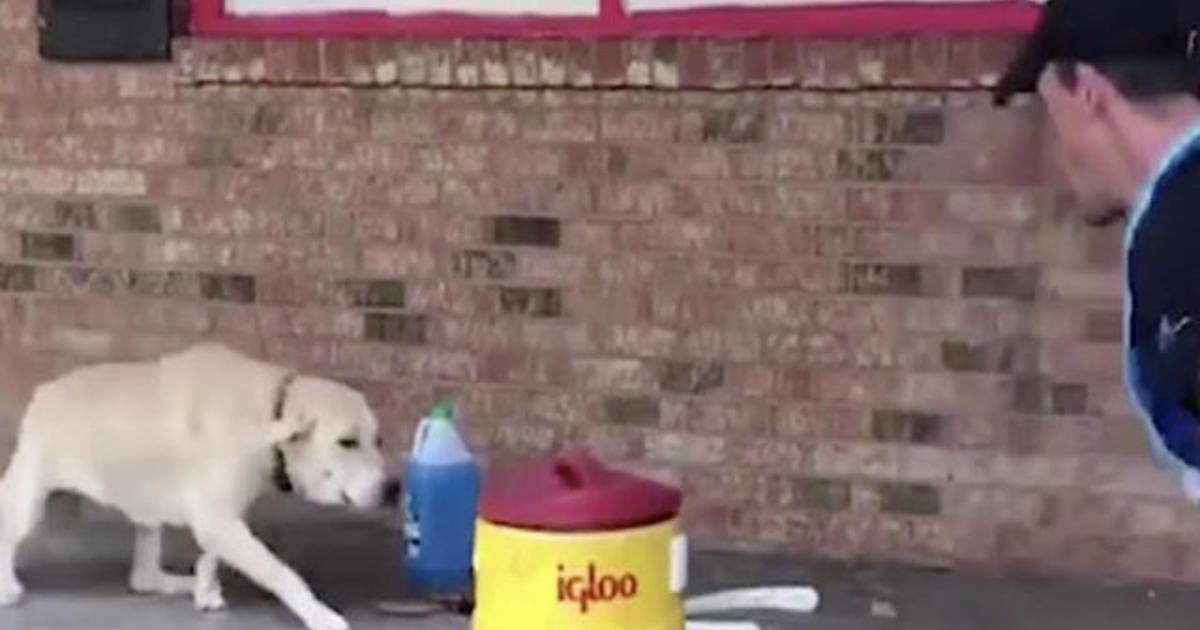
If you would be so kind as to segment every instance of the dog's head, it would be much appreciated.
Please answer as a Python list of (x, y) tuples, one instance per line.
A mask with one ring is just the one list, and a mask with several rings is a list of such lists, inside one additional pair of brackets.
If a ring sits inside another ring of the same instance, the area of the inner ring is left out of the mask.
[(347, 505), (363, 509), (380, 507), (394, 499), (396, 484), (388, 480), (377, 419), (362, 395), (349, 387), (323, 379), (298, 377), (288, 387), (272, 431), (272, 442), (282, 455), (287, 477), (294, 490), (309, 501), (322, 504)]

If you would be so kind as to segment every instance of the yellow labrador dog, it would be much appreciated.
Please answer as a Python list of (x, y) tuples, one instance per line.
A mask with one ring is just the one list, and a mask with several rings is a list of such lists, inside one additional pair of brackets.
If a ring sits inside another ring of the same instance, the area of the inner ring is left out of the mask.
[[(343, 617), (317, 599), (304, 581), (250, 532), (243, 515), (272, 479), (286, 491), (291, 486), (309, 501), (371, 509), (397, 495), (398, 485), (387, 480), (379, 446), (377, 420), (361, 394), (340, 384), (261, 362), (219, 345), (204, 344), (154, 362), (101, 364), (77, 370), (37, 388), (23, 419), (15, 451), (0, 485), (0, 605), (18, 602), (23, 589), (14, 572), (15, 549), (37, 524), (48, 494), (58, 490), (74, 492), (123, 512), (137, 527), (130, 587), (140, 593), (191, 594), (198, 609), (208, 611), (225, 607), (216, 569), (223, 561), (276, 595), (312, 630), (344, 630), (349, 626)], [(167, 574), (161, 567), (161, 526), (188, 526), (202, 549), (193, 576)]]

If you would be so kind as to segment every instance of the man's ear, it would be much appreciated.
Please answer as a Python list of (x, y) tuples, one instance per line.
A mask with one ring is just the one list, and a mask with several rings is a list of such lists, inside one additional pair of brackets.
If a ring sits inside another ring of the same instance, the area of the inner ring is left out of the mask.
[(1120, 92), (1108, 77), (1093, 65), (1080, 62), (1077, 66), (1077, 84), (1074, 90), (1075, 96), (1088, 111), (1093, 114), (1104, 114), (1111, 108), (1113, 99), (1122, 97)]
[(287, 417), (272, 421), (269, 436), (269, 441), (272, 446), (279, 446), (284, 444), (301, 442), (309, 439), (316, 425), (316, 418), (302, 411), (298, 411)]

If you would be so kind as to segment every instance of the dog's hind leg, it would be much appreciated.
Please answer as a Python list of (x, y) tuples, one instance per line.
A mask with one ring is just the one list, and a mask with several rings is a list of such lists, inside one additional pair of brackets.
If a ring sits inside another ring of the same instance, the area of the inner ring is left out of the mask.
[(20, 544), (32, 531), (40, 519), (49, 493), (43, 478), (38, 454), (26, 444), (19, 444), (0, 483), (0, 607), (15, 604), (24, 592), (15, 572), (15, 559)]
[(135, 593), (146, 594), (175, 595), (192, 593), (194, 585), (193, 576), (168, 574), (161, 567), (162, 539), (161, 527), (137, 524), (135, 528), (135, 535), (132, 571), (130, 575), (130, 587)]

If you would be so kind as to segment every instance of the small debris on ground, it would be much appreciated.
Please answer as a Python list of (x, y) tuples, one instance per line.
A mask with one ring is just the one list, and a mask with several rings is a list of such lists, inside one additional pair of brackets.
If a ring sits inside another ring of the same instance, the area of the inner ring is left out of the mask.
[(377, 610), (385, 615), (409, 617), (427, 616), (438, 614), (444, 612), (445, 607), (437, 602), (423, 601), (385, 601), (377, 603)]
[(405, 617), (418, 617), (442, 614), (470, 615), (474, 607), (474, 603), (468, 599), (460, 597), (434, 597), (424, 600), (381, 601), (376, 604), (377, 611), (385, 615)]
[(870, 610), (872, 617), (884, 619), (896, 619), (898, 615), (896, 608), (891, 602), (879, 600), (872, 601)]

